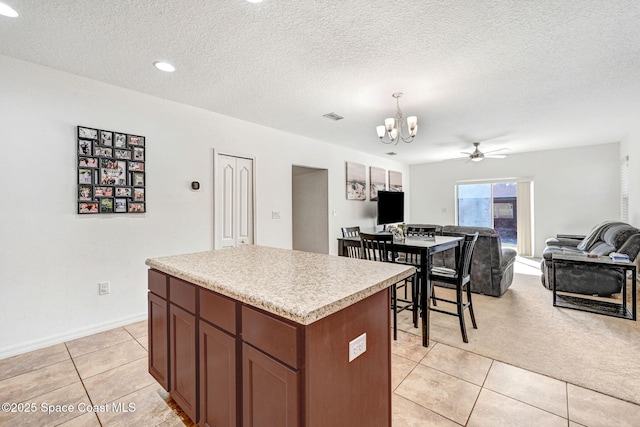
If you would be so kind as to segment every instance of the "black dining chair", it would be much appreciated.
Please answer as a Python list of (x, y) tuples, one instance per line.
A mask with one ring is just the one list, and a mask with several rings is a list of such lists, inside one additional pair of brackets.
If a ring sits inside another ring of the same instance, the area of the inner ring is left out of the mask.
[[(463, 340), (465, 343), (469, 343), (465, 326), (464, 314), (464, 310), (468, 308), (474, 330), (477, 329), (473, 308), (470, 284), (470, 271), (473, 252), (478, 236), (478, 232), (472, 235), (465, 235), (457, 264), (456, 269), (452, 269), (445, 267), (432, 267), (429, 273), (429, 278), (432, 284), (437, 281), (455, 286), (456, 299), (452, 300), (440, 297), (436, 297), (432, 288), (432, 304), (429, 310), (458, 317)], [(438, 307), (435, 301), (440, 301), (456, 305), (456, 312), (449, 311)], [(466, 292), (467, 301), (465, 303), (462, 296)]]
[[(348, 237), (358, 237), (360, 234), (360, 226), (355, 226), (353, 227), (341, 227), (343, 238)], [(358, 259), (362, 258), (361, 253), (361, 246), (346, 246), (346, 252), (348, 257), (354, 258), (358, 258)]]
[[(418, 312), (419, 308), (418, 295), (418, 285), (417, 274), (416, 274), (391, 286), (391, 309), (393, 313), (393, 339), (397, 340), (397, 314), (407, 309), (412, 311), (414, 327), (418, 327)], [(376, 234), (360, 233), (361, 245), (361, 254), (363, 259), (382, 262), (395, 262), (396, 256), (393, 245), (393, 236), (389, 234)], [(399, 299), (398, 295), (398, 290), (404, 291), (404, 297)], [(409, 292), (409, 284), (410, 286), (410, 295)]]

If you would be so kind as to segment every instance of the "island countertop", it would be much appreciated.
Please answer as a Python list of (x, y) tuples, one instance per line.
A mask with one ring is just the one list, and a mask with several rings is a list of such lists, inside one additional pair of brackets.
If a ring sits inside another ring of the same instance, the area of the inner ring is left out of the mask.
[(400, 264), (376, 262), (321, 254), (251, 245), (234, 248), (147, 259), (145, 263), (152, 268), (247, 304), (304, 325), (310, 324), (368, 297), (413, 274), (416, 268)]

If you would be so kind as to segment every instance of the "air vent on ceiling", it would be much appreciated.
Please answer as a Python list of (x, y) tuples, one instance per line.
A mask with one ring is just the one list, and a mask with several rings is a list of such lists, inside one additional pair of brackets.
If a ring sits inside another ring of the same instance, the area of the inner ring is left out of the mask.
[(387, 152), (389, 153), (384, 153), (391, 156), (397, 155), (397, 153), (395, 152)]
[(323, 117), (330, 119), (334, 121), (338, 121), (344, 119), (344, 117), (334, 112), (332, 112), (330, 113), (324, 114)]

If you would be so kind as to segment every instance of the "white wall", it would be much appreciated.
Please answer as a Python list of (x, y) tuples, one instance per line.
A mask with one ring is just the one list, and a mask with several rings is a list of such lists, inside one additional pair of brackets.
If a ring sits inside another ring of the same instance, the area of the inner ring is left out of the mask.
[(411, 166), (411, 221), (418, 223), (431, 223), (445, 225), (455, 223), (455, 200), (454, 185), (457, 181), (531, 178), (534, 183), (534, 256), (540, 256), (546, 239), (560, 233), (570, 233), (583, 234), (588, 232), (592, 226), (604, 220), (620, 218), (619, 169), (620, 146), (617, 142), (586, 147), (541, 151), (523, 154), (513, 154), (504, 159), (487, 159), (479, 163), (467, 162), (460, 160)]
[(636, 227), (640, 227), (640, 124), (637, 129), (633, 130), (621, 143), (621, 153), (620, 158), (621, 160), (628, 156), (629, 158), (629, 222)]
[[(3, 144), (0, 159), (0, 312), (3, 327), (0, 331), (0, 358), (81, 336), (146, 317), (146, 258), (213, 249), (213, 148), (256, 157), (256, 244), (290, 248), (292, 239), (291, 208), (291, 168), (293, 164), (329, 169), (329, 208), (338, 214), (329, 218), (330, 252), (335, 255), (341, 226), (374, 224), (375, 208), (373, 202), (347, 202), (345, 195), (345, 160), (402, 171), (408, 184), (409, 167), (399, 163), (331, 145), (35, 65), (0, 56), (0, 140)], [(76, 125), (144, 135), (146, 139), (146, 185), (147, 213), (140, 215), (110, 215), (80, 216), (76, 214)], [(97, 282), (111, 280), (111, 294), (98, 297)], [(188, 188), (193, 179), (201, 182), (201, 190), (195, 193)], [(282, 220), (271, 220), (271, 210), (281, 211)]]

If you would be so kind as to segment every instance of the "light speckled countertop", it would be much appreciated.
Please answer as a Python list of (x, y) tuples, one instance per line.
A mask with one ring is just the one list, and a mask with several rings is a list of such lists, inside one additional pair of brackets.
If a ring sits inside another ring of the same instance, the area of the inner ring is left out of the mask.
[(355, 303), (413, 274), (414, 268), (399, 264), (377, 262), (253, 245), (234, 248), (147, 259), (145, 263), (152, 268), (253, 306), (305, 325), (309, 324)]

